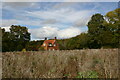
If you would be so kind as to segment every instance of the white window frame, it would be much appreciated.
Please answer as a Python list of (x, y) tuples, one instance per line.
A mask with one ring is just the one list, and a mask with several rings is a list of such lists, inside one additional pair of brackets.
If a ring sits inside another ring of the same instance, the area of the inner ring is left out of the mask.
[(50, 44), (49, 42), (49, 46), (52, 46), (51, 42)]

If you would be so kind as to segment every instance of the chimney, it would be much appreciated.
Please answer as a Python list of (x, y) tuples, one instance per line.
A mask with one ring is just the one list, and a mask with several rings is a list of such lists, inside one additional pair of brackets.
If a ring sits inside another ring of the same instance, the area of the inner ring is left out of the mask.
[(47, 37), (45, 37), (45, 40), (47, 40)]
[(54, 37), (55, 40), (58, 38)]

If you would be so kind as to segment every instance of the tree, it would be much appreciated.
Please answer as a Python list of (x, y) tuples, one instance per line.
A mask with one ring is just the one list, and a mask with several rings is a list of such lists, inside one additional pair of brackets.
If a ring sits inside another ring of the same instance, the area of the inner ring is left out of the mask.
[(80, 49), (88, 48), (89, 45), (88, 44), (90, 40), (90, 38), (88, 34), (89, 33), (81, 33), (81, 34), (77, 36), (77, 48)]
[(116, 9), (107, 13), (103, 18), (103, 15), (99, 14), (96, 14), (92, 16), (90, 22), (89, 20), (87, 27), (88, 25), (88, 33), (91, 38), (90, 42), (89, 43), (89, 48), (96, 48), (105, 47), (116, 48), (120, 45), (118, 44), (120, 40), (119, 41), (120, 37), (120, 8)]
[(10, 38), (10, 33), (9, 32), (5, 32), (5, 29), (2, 29), (2, 50), (3, 52), (8, 51), (10, 51), (11, 46), (12, 46)]
[(5, 29), (2, 29), (2, 50), (3, 52), (8, 51), (21, 51), (24, 47), (25, 49), (25, 45), (30, 41), (30, 33), (29, 33), (27, 28), (22, 26), (14, 25), (12, 25), (10, 29), (10, 32), (6, 32)]
[(39, 51), (37, 50), (41, 49), (43, 48), (41, 46), (44, 41), (45, 40), (41, 40), (39, 41), (29, 41), (26, 45), (26, 47), (25, 47), (27, 51)]
[[(106, 37), (112, 38), (108, 40), (110, 41), (108, 41), (112, 47), (119, 47), (120, 43), (119, 40), (120, 42), (120, 8), (119, 8), (117, 9), (116, 9), (107, 13), (105, 16), (106, 22), (105, 20), (104, 24), (107, 28), (107, 31), (109, 31), (109, 34), (112, 34)], [(119, 44), (118, 45), (118, 43), (119, 43)]]
[(2, 30), (0, 26), (0, 52), (2, 52)]
[(16, 42), (16, 46), (17, 45), (15, 50), (17, 51), (21, 51), (24, 47), (25, 49), (25, 45), (28, 44), (26, 43), (30, 41), (30, 33), (29, 33), (27, 28), (23, 26), (17, 25), (12, 25), (10, 29), (11, 38), (12, 42), (13, 40), (15, 44)]
[(78, 45), (77, 47), (78, 43), (77, 45), (77, 37), (72, 37), (74, 38), (70, 38), (68, 41), (66, 46), (68, 50), (69, 49), (70, 50), (77, 49)]
[(29, 33), (27, 28), (19, 25), (18, 26), (16, 25), (12, 25), (10, 29), (10, 34), (11, 32), (12, 38), (11, 39), (15, 40), (28, 41), (30, 40), (30, 33)]
[(92, 16), (90, 22), (89, 20), (87, 27), (88, 25), (88, 31), (89, 35), (91, 38), (90, 42), (89, 43), (90, 46), (88, 47), (93, 48), (101, 48), (102, 44), (101, 40), (99, 38), (101, 37), (99, 37), (101, 33), (102, 33), (105, 28), (105, 26), (103, 24), (104, 20), (105, 22), (103, 15), (99, 14), (96, 14)]

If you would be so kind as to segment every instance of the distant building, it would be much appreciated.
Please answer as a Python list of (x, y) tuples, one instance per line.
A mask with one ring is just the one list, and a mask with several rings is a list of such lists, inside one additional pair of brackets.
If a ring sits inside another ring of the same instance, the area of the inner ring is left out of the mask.
[(55, 38), (51, 40), (47, 40), (47, 38), (45, 38), (45, 40), (42, 45), (42, 46), (44, 49), (45, 50), (59, 50), (59, 46), (56, 40), (56, 36)]

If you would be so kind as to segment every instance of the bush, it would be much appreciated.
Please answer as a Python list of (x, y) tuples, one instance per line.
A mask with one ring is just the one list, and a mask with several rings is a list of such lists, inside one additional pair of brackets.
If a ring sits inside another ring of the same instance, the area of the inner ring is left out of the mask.
[(40, 46), (39, 51), (44, 51), (44, 49), (45, 48), (41, 47)]
[(22, 49), (22, 52), (26, 52), (26, 49)]
[(79, 72), (77, 77), (75, 78), (98, 78), (98, 73), (94, 71), (87, 71), (85, 72)]

